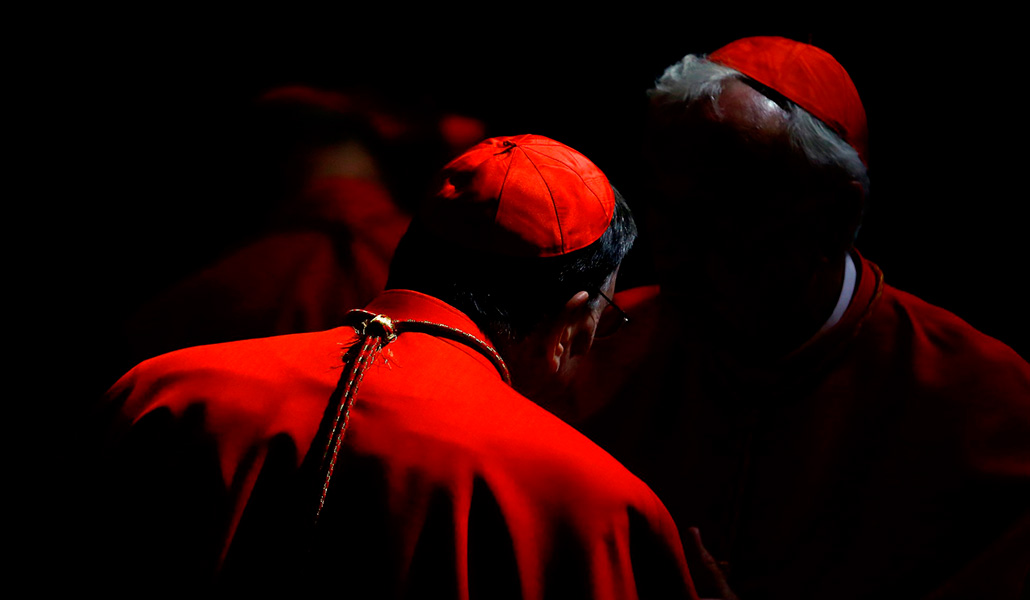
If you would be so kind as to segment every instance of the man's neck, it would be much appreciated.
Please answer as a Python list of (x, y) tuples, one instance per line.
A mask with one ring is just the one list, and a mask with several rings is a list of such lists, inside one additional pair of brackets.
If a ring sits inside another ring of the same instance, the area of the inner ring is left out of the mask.
[(803, 300), (795, 305), (798, 310), (792, 313), (788, 309), (782, 313), (783, 319), (768, 332), (764, 349), (756, 345), (754, 353), (745, 362), (756, 364), (788, 356), (834, 326), (842, 317), (848, 306), (856, 284), (857, 272), (853, 259), (848, 252), (838, 260), (826, 265), (814, 275), (809, 289)]

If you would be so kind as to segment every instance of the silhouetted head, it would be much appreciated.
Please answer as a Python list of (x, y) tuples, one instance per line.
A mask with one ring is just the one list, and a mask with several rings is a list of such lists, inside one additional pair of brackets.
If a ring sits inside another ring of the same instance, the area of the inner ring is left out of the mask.
[(837, 301), (845, 256), (857, 236), (868, 190), (865, 113), (849, 76), (830, 55), (814, 47), (781, 38), (745, 38), (705, 57), (689, 55), (667, 69), (652, 91), (647, 152), (657, 195), (660, 263), (663, 291), (683, 298), (721, 340), (744, 351), (766, 354), (788, 351), (815, 333)]
[(570, 147), (539, 135), (492, 138), (473, 147), (443, 168), (439, 190), (421, 207), (395, 255), (387, 288), (408, 288), (437, 297), (464, 312), (484, 331), (509, 364), (515, 388), (537, 401), (546, 392), (556, 392), (569, 378), (599, 332), (604, 333), (619, 320), (605, 310), (614, 288), (617, 270), (636, 237), (636, 225), (625, 202), (594, 163)]

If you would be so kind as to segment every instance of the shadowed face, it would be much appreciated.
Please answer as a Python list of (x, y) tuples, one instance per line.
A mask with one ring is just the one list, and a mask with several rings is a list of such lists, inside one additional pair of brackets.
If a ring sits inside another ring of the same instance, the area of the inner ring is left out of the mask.
[(659, 208), (655, 226), (658, 231), (663, 290), (683, 297), (720, 339), (736, 346), (775, 351), (812, 332), (796, 332), (799, 323), (815, 320), (813, 304), (821, 304), (827, 259), (825, 206), (827, 199), (799, 154), (792, 148), (788, 131), (789, 113), (742, 81), (730, 80), (715, 101), (698, 101), (684, 111), (682, 105), (655, 105), (649, 149)]
[[(541, 324), (525, 339), (506, 349), (506, 359), (511, 369), (514, 389), (561, 418), (571, 413), (569, 389), (591, 348), (595, 337), (615, 328), (622, 315), (601, 297), (591, 301), (588, 292), (584, 291), (572, 298), (561, 313)], [(599, 290), (610, 299), (614, 294), (617, 274), (617, 270)]]

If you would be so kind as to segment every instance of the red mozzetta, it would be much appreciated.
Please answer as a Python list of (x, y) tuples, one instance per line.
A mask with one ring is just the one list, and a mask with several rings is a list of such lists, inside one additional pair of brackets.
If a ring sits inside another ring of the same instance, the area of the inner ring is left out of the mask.
[[(665, 598), (694, 597), (675, 526), (661, 502), (644, 484), (586, 438), (506, 385), (492, 362), (467, 345), (420, 333), (404, 333), (384, 348), (361, 381), (345, 440), (317, 527), (309, 531), (318, 495), (306, 477), (305, 461), (340, 378), (344, 353), (357, 340), (354, 329), (343, 327), (326, 331), (189, 348), (144, 362), (121, 379), (109, 393), (120, 412), (113, 482), (132, 482), (115, 495), (122, 503), (106, 506), (121, 528), (109, 533), (118, 577), (176, 583), (222, 571), (224, 584), (271, 588), (277, 585), (335, 587), (359, 597), (506, 598)], [(395, 289), (381, 295), (366, 308), (399, 319), (431, 320), (486, 339), (464, 315), (432, 297)], [(298, 557), (305, 563), (300, 580), (293, 568)]]
[(1006, 345), (979, 332), (953, 314), (885, 284), (877, 266), (859, 257), (859, 281), (849, 308), (836, 326), (781, 361), (758, 368), (741, 368), (698, 340), (682, 302), (660, 294), (657, 286), (621, 292), (615, 300), (631, 314), (632, 324), (613, 338), (596, 342), (578, 392), (581, 413), (578, 427), (647, 482), (666, 503), (683, 533), (696, 525), (709, 551), (728, 569), (730, 585), (741, 598), (780, 598), (787, 588), (806, 598), (923, 598), (1006, 598), (1023, 583), (1030, 557), (1030, 366)]

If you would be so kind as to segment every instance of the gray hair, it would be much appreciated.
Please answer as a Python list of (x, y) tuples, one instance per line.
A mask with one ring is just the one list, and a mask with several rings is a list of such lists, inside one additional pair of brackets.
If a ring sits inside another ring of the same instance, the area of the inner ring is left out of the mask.
[[(821, 121), (788, 99), (777, 102), (789, 113), (788, 131), (791, 145), (807, 159), (808, 163), (816, 167), (835, 167), (855, 181), (859, 181), (868, 197), (870, 184), (867, 170), (856, 150)], [(713, 100), (713, 107), (718, 115), (719, 109), (716, 99), (722, 91), (724, 82), (730, 79), (748, 80), (746, 76), (735, 70), (712, 62), (696, 55), (687, 55), (678, 62), (668, 67), (648, 94), (651, 99), (661, 102), (679, 102), (686, 105), (703, 98)]]

